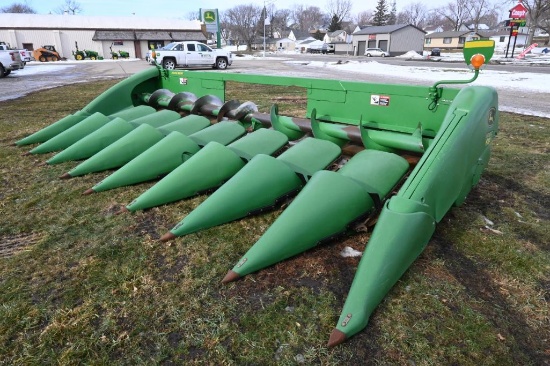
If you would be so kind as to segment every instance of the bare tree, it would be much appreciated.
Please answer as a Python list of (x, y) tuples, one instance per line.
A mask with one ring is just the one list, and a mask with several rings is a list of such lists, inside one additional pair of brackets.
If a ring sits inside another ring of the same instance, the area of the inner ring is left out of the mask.
[(486, 19), (500, 12), (500, 6), (497, 4), (491, 2), (491, 0), (470, 0), (469, 5), (469, 19), (474, 27), (473, 31), (477, 32), (480, 24)]
[(269, 34), (272, 38), (277, 31), (281, 36), (287, 28), (289, 21), (291, 18), (291, 12), (289, 9), (285, 9), (277, 10), (273, 9), (270, 11), (268, 7), (269, 30)]
[(186, 19), (189, 20), (196, 20), (200, 19), (200, 15), (199, 11), (191, 11), (187, 13)]
[[(545, 16), (543, 16), (543, 20), (540, 22), (539, 23), (539, 28), (545, 31), (547, 34), (550, 33), (550, 9), (548, 9)], [(546, 41), (546, 45), (550, 43), (550, 39)]]
[(469, 0), (455, 0), (440, 8), (436, 9), (436, 12), (446, 20), (452, 28), (456, 31), (465, 23), (468, 17), (469, 11)]
[(363, 26), (369, 25), (372, 23), (373, 19), (373, 12), (371, 11), (363, 11), (358, 13), (357, 13), (354, 19), (355, 24), (360, 27)]
[(425, 28), (428, 11), (425, 5), (420, 2), (415, 3), (411, 3), (404, 7), (402, 11), (398, 13), (397, 19), (398, 24), (411, 24), (419, 28)]
[(352, 9), (352, 0), (329, 0), (326, 6), (327, 12), (330, 18), (336, 16), (339, 20), (341, 22), (349, 17)]
[(8, 6), (1, 8), (0, 9), (0, 13), (28, 13), (33, 14), (37, 12), (33, 9), (25, 2), (26, 3), (14, 3)]
[(236, 41), (237, 45), (243, 41), (251, 51), (252, 44), (258, 35), (258, 26), (262, 12), (262, 8), (252, 4), (247, 5), (239, 5), (225, 11), (223, 15), (223, 21), (224, 27), (230, 38)]
[(391, 9), (388, 16), (387, 24), (389, 25), (393, 25), (397, 24), (397, 11), (396, 4), (395, 0), (393, 0), (391, 4)]
[(428, 10), (425, 17), (425, 21), (423, 27), (424, 29), (426, 26), (433, 25), (431, 26), (443, 25), (444, 22), (445, 24), (445, 18), (444, 18), (436, 11), (432, 11)]
[(534, 35), (536, 28), (548, 29), (548, 25), (550, 16), (550, 0), (524, 0), (523, 4), (527, 10), (526, 18), (528, 22), (529, 27), (527, 44), (532, 44)]
[(77, 2), (73, 0), (65, 0), (64, 4), (63, 4), (57, 8), (54, 12), (58, 14), (65, 14), (65, 13), (73, 15), (77, 14), (82, 12), (83, 10), (80, 4), (80, 3)]
[(311, 29), (317, 28), (327, 21), (327, 16), (322, 11), (319, 7), (313, 6), (306, 7), (303, 5), (295, 5), (292, 9), (292, 18), (296, 25), (297, 24), (299, 30), (304, 31), (308, 31)]

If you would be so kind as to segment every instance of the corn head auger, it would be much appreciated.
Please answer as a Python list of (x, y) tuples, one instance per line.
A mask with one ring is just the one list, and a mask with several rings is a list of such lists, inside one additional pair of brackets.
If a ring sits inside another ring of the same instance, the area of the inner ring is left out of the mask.
[[(160, 239), (166, 241), (267, 210), (290, 197), (296, 196), (275, 222), (226, 275), (222, 282), (227, 283), (300, 253), (333, 238), (380, 213), (360, 262), (339, 320), (329, 339), (328, 346), (335, 346), (364, 328), (372, 312), (426, 246), (439, 222), (453, 205), (460, 205), (478, 181), (490, 157), (490, 144), (498, 131), (498, 104), (496, 91), (491, 87), (467, 86), (461, 89), (443, 88), (441, 84), (469, 83), (477, 78), (480, 67), (492, 57), (494, 41), (466, 42), (464, 53), (466, 62), (474, 68), (474, 77), (468, 81), (453, 80), (439, 82), (430, 87), (193, 71), (165, 70), (158, 66), (134, 75), (112, 87), (81, 110), (19, 141), (15, 145), (41, 144), (26, 154), (36, 154), (58, 151), (47, 163), (87, 159), (60, 178), (68, 178), (114, 168), (121, 168), (84, 193), (89, 194), (164, 177), (125, 207), (127, 211), (137, 211), (187, 198), (201, 192), (215, 190), (206, 200)], [(224, 101), (226, 81), (272, 85), (298, 86), (307, 89), (307, 118), (281, 116), (275, 104), (269, 113), (260, 113), (252, 102)]]

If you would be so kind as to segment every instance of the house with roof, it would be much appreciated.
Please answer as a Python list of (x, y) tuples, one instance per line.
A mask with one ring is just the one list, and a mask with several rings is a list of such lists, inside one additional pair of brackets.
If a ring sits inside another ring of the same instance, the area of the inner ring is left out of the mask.
[(469, 30), (467, 31), (451, 31), (437, 32), (431, 33), (426, 35), (424, 41), (424, 49), (429, 51), (435, 48), (439, 48), (443, 50), (458, 50), (463, 49), (465, 42), (474, 40), (478, 40), (484, 38), (479, 32), (474, 32)]
[(288, 35), (287, 38), (294, 40), (296, 42), (298, 42), (310, 39), (313, 40), (315, 39), (309, 32), (296, 30), (291, 30)]
[(116, 16), (97, 16), (38, 14), (27, 14), (1, 13), (0, 18), (0, 40), (10, 44), (15, 47), (33, 50), (46, 45), (53, 45), (62, 57), (71, 58), (77, 41), (79, 49), (88, 49), (98, 52), (100, 56), (109, 57), (110, 53), (110, 46), (115, 51), (123, 50), (129, 53), (131, 57), (144, 58), (151, 47), (157, 48), (174, 41), (201, 41), (206, 43), (204, 24), (197, 20), (189, 21), (173, 18), (159, 18), (135, 16), (120, 17)]
[(327, 32), (323, 38), (324, 43), (344, 43), (346, 40), (347, 36), (347, 32), (344, 30), (337, 30), (333, 32)]
[(503, 51), (509, 46), (510, 46), (509, 50), (511, 50), (515, 42), (515, 47), (522, 48), (526, 46), (528, 38), (528, 34), (519, 32), (516, 39), (515, 35), (510, 38), (510, 31), (505, 29), (500, 30), (479, 32), (485, 40), (486, 39), (493, 40), (495, 43), (495, 49)]
[(412, 50), (422, 53), (425, 31), (410, 24), (394, 24), (396, 25), (374, 26), (370, 26), (353, 33), (353, 38), (352, 42), (355, 55), (364, 55), (366, 48), (380, 48), (388, 52), (393, 56), (400, 55)]
[(428, 34), (436, 32), (441, 32), (445, 31), (444, 27), (441, 25), (429, 25), (423, 28), (423, 30)]
[[(476, 29), (476, 25), (475, 24), (465, 25), (467, 24), (462, 24), (459, 28), (458, 30), (461, 31), (472, 31)], [(492, 28), (485, 24), (478, 24), (477, 26), (477, 30), (480, 31), (486, 31)]]

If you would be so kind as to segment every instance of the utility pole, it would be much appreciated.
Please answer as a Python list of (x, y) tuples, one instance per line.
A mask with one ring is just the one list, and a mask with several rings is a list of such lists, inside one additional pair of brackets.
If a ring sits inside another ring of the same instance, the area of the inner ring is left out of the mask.
[(267, 11), (266, 4), (269, 5), (273, 2), (264, 0), (263, 17), (263, 42), (263, 56), (265, 59), (266, 43), (266, 25), (269, 25), (270, 23), (268, 19), (267, 18)]

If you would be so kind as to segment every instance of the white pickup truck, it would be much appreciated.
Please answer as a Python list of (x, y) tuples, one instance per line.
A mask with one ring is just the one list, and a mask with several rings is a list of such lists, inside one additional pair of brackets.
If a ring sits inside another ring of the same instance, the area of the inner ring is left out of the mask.
[(3, 51), (10, 50), (11, 50), (19, 52), (21, 59), (23, 63), (23, 67), (25, 66), (26, 62), (30, 62), (31, 60), (31, 51), (29, 51), (25, 49), (13, 49), (9, 48), (9, 46), (3, 42), (0, 42), (0, 51), (5, 50)]
[(148, 54), (147, 58), (149, 62), (154, 63), (154, 55), (156, 55), (156, 61), (166, 69), (174, 69), (177, 67), (199, 67), (210, 66), (219, 69), (225, 69), (233, 63), (233, 56), (231, 52), (220, 49), (213, 49), (203, 43), (192, 41), (186, 41), (184, 42), (173, 42), (159, 49), (153, 51)]
[(0, 50), (0, 78), (7, 76), (14, 70), (22, 69), (24, 66), (19, 53), (17, 50)]

